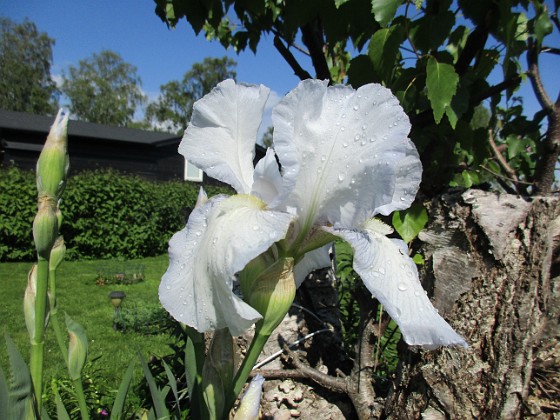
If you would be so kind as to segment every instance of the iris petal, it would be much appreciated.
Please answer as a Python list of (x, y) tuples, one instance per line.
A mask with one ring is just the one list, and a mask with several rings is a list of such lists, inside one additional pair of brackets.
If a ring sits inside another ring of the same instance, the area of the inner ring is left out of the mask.
[(391, 239), (376, 231), (371, 227), (364, 231), (334, 228), (324, 228), (329, 232), (340, 237), (348, 242), (354, 250), (354, 260), (353, 267), (360, 276), (368, 289), (382, 304), (391, 317), (399, 326), (405, 341), (410, 345), (422, 346), (427, 349), (431, 349), (446, 345), (457, 345), (466, 347), (466, 343), (438, 313), (429, 300), (419, 280), (415, 264), (408, 256), (408, 251), (405, 243), (401, 240)]
[(302, 82), (281, 101), (273, 111), (274, 132), (273, 136), (274, 146), (283, 168), (284, 183), (293, 190), (286, 202), (286, 206), (298, 208), (303, 230), (309, 229), (314, 223), (337, 223), (347, 227), (355, 226), (371, 217), (376, 209), (389, 205), (395, 200), (395, 191), (404, 194), (399, 185), (405, 172), (413, 181), (406, 185), (407, 196), (414, 197), (422, 170), (417, 155), (411, 151), (411, 144), (407, 137), (410, 130), (409, 120), (396, 99), (389, 90), (375, 84), (364, 85), (357, 90), (343, 86), (328, 87), (326, 82), (307, 80)]
[(192, 116), (182, 141), (179, 147), (179, 152), (192, 163), (201, 169), (209, 176), (229, 184), (240, 194), (246, 194), (250, 193), (253, 180), (253, 163), (255, 144), (264, 109), (270, 90), (264, 86), (252, 86), (237, 84), (232, 80), (225, 80), (219, 84), (211, 92), (195, 103)]
[(160, 300), (173, 317), (201, 332), (228, 327), (233, 335), (239, 335), (261, 317), (259, 313), (233, 293), (233, 283), (236, 273), (243, 269), (248, 262), (265, 251), (275, 242), (285, 237), (293, 216), (283, 213), (266, 210), (264, 203), (256, 197), (246, 196), (221, 196), (213, 197), (202, 206), (194, 209), (185, 228), (172, 237), (169, 249), (170, 265), (162, 280), (159, 290)]

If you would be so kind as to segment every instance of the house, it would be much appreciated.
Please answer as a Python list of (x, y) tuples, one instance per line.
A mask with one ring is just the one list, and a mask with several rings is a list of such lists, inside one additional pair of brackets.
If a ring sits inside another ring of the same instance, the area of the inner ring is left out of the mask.
[[(173, 134), (120, 127), (70, 120), (68, 127), (68, 147), (70, 158), (70, 172), (76, 172), (87, 170), (111, 168), (123, 172), (134, 174), (152, 180), (163, 180), (182, 179), (190, 181), (214, 183), (218, 181), (207, 178), (202, 171), (186, 161), (177, 150), (182, 137)], [(0, 110), (0, 166), (14, 165), (23, 169), (35, 169), (36, 163), (55, 117), (42, 116), (19, 112)], [(257, 144), (255, 162), (265, 155), (266, 150)]]
[[(71, 172), (77, 172), (90, 169), (109, 168), (124, 172), (131, 173), (153, 180), (183, 179), (185, 175), (185, 160), (176, 152), (182, 137), (173, 134), (110, 126), (71, 120), (68, 127), (68, 147), (71, 163)], [(23, 169), (34, 169), (35, 165), (55, 117), (39, 116), (25, 113), (0, 110), (0, 166), (14, 165)], [(198, 169), (187, 168), (187, 172), (197, 180), (202, 180), (202, 176)]]

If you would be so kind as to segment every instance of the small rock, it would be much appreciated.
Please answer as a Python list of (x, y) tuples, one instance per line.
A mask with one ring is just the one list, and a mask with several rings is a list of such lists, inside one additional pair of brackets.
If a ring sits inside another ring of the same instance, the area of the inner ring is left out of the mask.
[(294, 409), (293, 409), (289, 411), (291, 412), (290, 413), (291, 417), (298, 418), (299, 418), (301, 414), (298, 410)]

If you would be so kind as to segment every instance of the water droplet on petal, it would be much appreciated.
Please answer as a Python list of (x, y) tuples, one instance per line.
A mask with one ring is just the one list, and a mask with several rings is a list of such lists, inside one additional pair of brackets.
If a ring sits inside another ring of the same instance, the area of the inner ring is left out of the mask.
[(380, 267), (379, 270), (379, 271), (381, 274), (385, 274), (385, 269), (384, 267)]
[(345, 127), (343, 126), (341, 126), (340, 130), (343, 131), (345, 131)]
[(253, 228), (254, 231), (258, 231), (260, 229), (258, 225), (254, 225)]
[(354, 105), (353, 108), (354, 112), (355, 111), (359, 110), (359, 106), (358, 105)]
[(367, 125), (363, 124), (365, 125), (362, 125), (361, 129), (362, 127), (362, 130), (366, 131), (365, 130), (367, 129)]
[(348, 147), (348, 143), (344, 142), (343, 145), (344, 148)]
[(326, 159), (326, 155), (322, 155), (321, 157), (321, 161), (324, 162)]
[(404, 282), (402, 282), (398, 284), (398, 290), (401, 291), (405, 291), (409, 288), (408, 287)]
[(342, 182), (345, 178), (345, 174), (341, 173), (340, 174), (339, 172), (338, 177), (339, 182)]
[(181, 269), (185, 269), (185, 265), (183, 262), (180, 266)]

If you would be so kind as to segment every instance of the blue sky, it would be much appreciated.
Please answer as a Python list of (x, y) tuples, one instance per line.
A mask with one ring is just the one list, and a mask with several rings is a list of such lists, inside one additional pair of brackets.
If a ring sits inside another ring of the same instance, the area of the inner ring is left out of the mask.
[[(0, 0), (0, 14), (20, 23), (26, 17), (35, 23), (40, 30), (56, 40), (53, 53), (54, 63), (52, 72), (55, 77), (60, 75), (66, 67), (105, 49), (116, 51), (129, 63), (135, 65), (142, 80), (142, 89), (152, 100), (159, 93), (159, 86), (169, 81), (180, 79), (191, 66), (209, 56), (217, 57), (230, 56), (238, 62), (237, 71), (239, 81), (266, 85), (281, 96), (297, 85), (299, 80), (272, 45), (272, 37), (264, 38), (259, 45), (257, 56), (249, 50), (238, 56), (231, 49), (227, 51), (217, 42), (209, 42), (201, 35), (197, 37), (186, 21), (182, 21), (175, 30), (170, 30), (154, 13), (155, 3), (150, 0)], [(557, 56), (541, 63), (544, 83), (554, 100), (560, 88), (557, 71), (560, 60)], [(528, 109), (539, 109), (527, 82), (520, 92)], [(308, 60), (300, 55), (304, 67), (313, 72)], [(557, 36), (553, 39), (557, 47), (560, 41)], [(500, 81), (498, 74), (496, 82)]]

